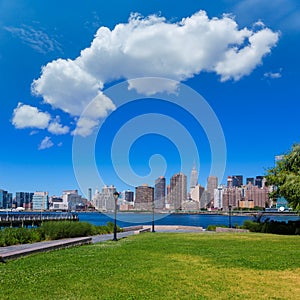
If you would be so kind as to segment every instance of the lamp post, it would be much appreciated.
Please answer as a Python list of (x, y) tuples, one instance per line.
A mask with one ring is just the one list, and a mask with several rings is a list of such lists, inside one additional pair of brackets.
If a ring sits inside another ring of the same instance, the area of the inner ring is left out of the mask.
[(155, 204), (154, 199), (153, 197), (152, 208), (152, 232), (155, 232), (154, 223), (154, 219), (155, 215), (154, 217), (155, 208)]
[(113, 195), (115, 201), (114, 210), (114, 230), (113, 241), (117, 241), (117, 226), (116, 222), (117, 210), (117, 201), (119, 197), (119, 193), (118, 192), (114, 192)]
[(232, 228), (231, 221), (231, 213), (232, 207), (230, 204), (228, 208), (229, 208), (229, 228)]

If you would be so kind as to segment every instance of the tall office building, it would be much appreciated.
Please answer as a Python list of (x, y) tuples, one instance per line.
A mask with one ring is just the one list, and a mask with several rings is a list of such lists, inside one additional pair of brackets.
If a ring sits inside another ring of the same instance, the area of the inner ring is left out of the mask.
[(263, 178), (265, 177), (261, 176), (256, 176), (255, 183), (255, 185), (259, 187), (260, 189), (262, 187), (263, 183)]
[(249, 178), (246, 178), (246, 186), (248, 183), (252, 183), (250, 184), (255, 185), (255, 182), (253, 177)]
[(2, 189), (0, 189), (0, 208), (2, 209), (11, 208), (12, 206), (12, 193), (8, 193), (8, 192)]
[(92, 188), (88, 188), (88, 201), (91, 202), (92, 200)]
[(197, 184), (191, 191), (191, 195), (190, 195), (192, 200), (200, 203), (202, 197), (205, 189), (201, 185)]
[(224, 186), (218, 186), (217, 189), (214, 190), (214, 208), (221, 209), (223, 208), (223, 192), (225, 188)]
[(49, 210), (56, 211), (68, 211), (68, 203), (66, 197), (62, 198), (64, 197), (55, 196), (51, 196), (49, 199)]
[(166, 186), (166, 181), (165, 177), (161, 176), (155, 180), (154, 197), (155, 204), (155, 208), (159, 209), (163, 209), (165, 208)]
[(33, 194), (35, 193), (27, 192), (16, 192), (16, 197), (14, 202), (14, 206), (17, 207), (24, 207), (26, 209), (32, 209), (32, 204)]
[(229, 188), (233, 186), (232, 181), (233, 181), (231, 176), (228, 176), (227, 179), (227, 187)]
[(149, 186), (146, 184), (145, 184), (135, 188), (135, 203), (134, 205), (136, 209), (141, 210), (146, 210), (148, 211), (153, 209), (154, 199), (154, 188)]
[[(244, 200), (250, 208), (257, 207), (259, 207), (264, 208), (269, 206), (271, 202), (270, 198), (269, 197), (269, 188), (265, 186), (264, 187), (254, 186), (250, 183), (244, 187)], [(248, 204), (251, 203), (251, 205)]]
[(190, 193), (194, 187), (195, 188), (198, 183), (198, 173), (196, 169), (195, 165), (194, 165), (191, 172), (190, 181)]
[(187, 200), (187, 176), (181, 172), (172, 176), (170, 180), (170, 204), (172, 208), (173, 206), (175, 210), (181, 210), (182, 208), (182, 202)]
[(50, 207), (49, 206), (48, 192), (42, 191), (36, 191), (38, 192), (34, 192), (32, 200), (32, 209), (35, 210), (46, 210)]
[(116, 188), (112, 185), (109, 186), (105, 185), (102, 189), (100, 194), (96, 188), (94, 199), (93, 199), (95, 207), (100, 211), (113, 211), (115, 207), (115, 200), (113, 195), (116, 191)]
[(134, 193), (135, 192), (128, 190), (122, 192), (122, 198), (123, 196), (122, 200), (124, 200), (128, 202), (134, 202)]
[(241, 187), (243, 184), (243, 176), (241, 175), (233, 175), (232, 178), (232, 186), (237, 187)]
[(63, 201), (63, 202), (68, 203), (69, 210), (76, 210), (77, 208), (77, 206), (83, 205), (83, 201), (82, 196), (78, 194), (78, 190), (65, 190), (62, 195)]
[(218, 178), (215, 176), (209, 176), (207, 179), (207, 191), (209, 195), (209, 200), (210, 202), (213, 201), (214, 197), (214, 190), (217, 189), (218, 185)]
[(234, 208), (238, 207), (239, 203), (242, 199), (242, 188), (236, 187), (226, 187), (222, 192), (222, 208), (226, 210), (228, 210), (229, 206), (232, 208)]

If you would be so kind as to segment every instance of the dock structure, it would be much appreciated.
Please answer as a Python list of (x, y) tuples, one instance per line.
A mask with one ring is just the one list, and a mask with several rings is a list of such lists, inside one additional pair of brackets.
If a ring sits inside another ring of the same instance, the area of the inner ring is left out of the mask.
[(47, 213), (31, 212), (29, 213), (24, 212), (20, 213), (0, 213), (0, 227), (26, 227), (33, 226), (31, 227), (40, 226), (43, 222), (54, 221), (79, 221), (78, 215), (74, 213)]

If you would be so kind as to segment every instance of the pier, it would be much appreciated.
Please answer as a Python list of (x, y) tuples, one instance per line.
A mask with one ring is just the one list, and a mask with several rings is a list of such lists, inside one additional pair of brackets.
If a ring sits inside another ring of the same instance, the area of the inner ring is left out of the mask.
[(7, 213), (0, 212), (0, 228), (7, 227), (25, 227), (32, 226), (30, 227), (40, 226), (43, 222), (54, 221), (79, 221), (78, 215), (74, 213), (65, 213), (31, 212), (17, 212), (19, 213), (11, 212), (5, 212)]

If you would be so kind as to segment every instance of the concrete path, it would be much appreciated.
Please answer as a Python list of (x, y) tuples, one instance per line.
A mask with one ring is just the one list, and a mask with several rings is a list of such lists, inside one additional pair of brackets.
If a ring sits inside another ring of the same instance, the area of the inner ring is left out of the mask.
[[(98, 235), (90, 237), (86, 237), (63, 239), (59, 240), (45, 241), (36, 243), (16, 245), (4, 247), (0, 247), (0, 262), (5, 262), (9, 260), (39, 252), (44, 252), (63, 248), (81, 245), (102, 242), (114, 239), (113, 238), (113, 234), (106, 234), (102, 235)], [(204, 232), (201, 227), (181, 226), (155, 226), (155, 232), (176, 232), (180, 233), (187, 232)], [(117, 233), (117, 239), (125, 238), (125, 237), (136, 234), (139, 234), (143, 232), (151, 231), (152, 227), (150, 226), (136, 226), (131, 228), (127, 228), (128, 231)]]

